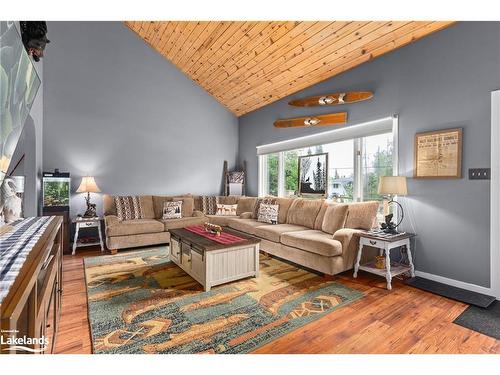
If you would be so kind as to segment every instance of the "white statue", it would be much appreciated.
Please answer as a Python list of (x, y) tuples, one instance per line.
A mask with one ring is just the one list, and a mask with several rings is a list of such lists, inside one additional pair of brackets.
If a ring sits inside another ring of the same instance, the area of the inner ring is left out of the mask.
[(22, 218), (22, 199), (16, 195), (16, 186), (14, 180), (10, 178), (5, 178), (0, 189), (0, 210), (3, 214), (4, 220), (7, 224), (15, 221)]

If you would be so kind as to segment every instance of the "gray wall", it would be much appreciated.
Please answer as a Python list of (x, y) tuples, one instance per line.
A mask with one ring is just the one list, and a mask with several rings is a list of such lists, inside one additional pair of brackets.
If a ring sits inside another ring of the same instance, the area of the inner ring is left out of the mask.
[[(205, 194), (220, 193), (223, 161), (227, 159), (231, 167), (236, 163), (238, 142), (238, 125), (237, 118), (120, 22), (48, 22), (50, 41), (45, 58), (44, 113), (45, 120), (44, 137), (44, 170), (58, 169), (72, 173), (72, 191), (76, 190), (83, 175), (93, 175), (102, 192), (116, 194), (179, 194), (187, 192)], [(71, 214), (83, 213), (85, 200), (82, 193), (71, 199)], [(102, 203), (101, 197), (94, 198), (99, 210)]]
[(333, 111), (332, 108), (296, 108), (286, 105), (290, 99), (344, 90), (373, 90), (376, 96), (370, 101), (343, 107), (349, 114), (349, 125), (388, 116), (396, 113), (400, 115), (399, 154), (399, 171), (401, 175), (412, 176), (414, 135), (418, 132), (454, 127), (464, 127), (463, 162), (463, 178), (458, 180), (409, 180), (409, 197), (404, 199), (418, 235), (416, 242), (416, 264), (417, 270), (487, 287), (490, 282), (489, 221), (490, 210), (489, 181), (469, 181), (466, 176), (468, 167), (490, 167), (490, 92), (500, 88), (500, 23), (466, 23), (462, 22), (451, 27), (340, 75), (246, 115), (240, 117), (239, 159), (248, 161), (249, 193), (257, 194), (257, 167), (256, 146), (322, 131), (318, 129), (275, 129), (272, 124), (275, 119)]

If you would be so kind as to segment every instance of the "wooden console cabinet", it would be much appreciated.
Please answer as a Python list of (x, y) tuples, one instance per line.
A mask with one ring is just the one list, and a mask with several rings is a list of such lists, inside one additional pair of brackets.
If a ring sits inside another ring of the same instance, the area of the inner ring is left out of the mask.
[[(53, 353), (61, 309), (62, 283), (62, 260), (64, 236), (62, 230), (62, 216), (53, 217), (44, 228), (35, 233), (37, 239), (35, 243), (28, 243), (29, 249), (25, 252), (26, 258), (13, 281), (0, 280), (2, 282), (11, 284), (6, 295), (0, 302), (0, 326), (1, 332), (0, 353), (4, 354), (31, 353)], [(27, 345), (17, 344), (28, 348), (28, 350), (21, 348), (13, 348), (12, 343), (13, 339), (23, 338), (24, 336), (33, 342)], [(0, 238), (7, 242), (8, 232)], [(46, 339), (45, 343), (42, 338)]]

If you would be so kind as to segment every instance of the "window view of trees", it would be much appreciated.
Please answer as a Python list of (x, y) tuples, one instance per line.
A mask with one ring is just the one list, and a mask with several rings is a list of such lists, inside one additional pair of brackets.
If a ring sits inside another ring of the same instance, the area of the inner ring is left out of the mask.
[(267, 155), (267, 195), (278, 196), (278, 184), (279, 162), (279, 156), (276, 152), (276, 154), (271, 154)]
[[(343, 202), (351, 202), (355, 200), (355, 170), (354, 165), (355, 143), (352, 139), (339, 142), (283, 152), (283, 171), (279, 171), (279, 153), (267, 155), (267, 172), (267, 185), (265, 189), (265, 194), (277, 196), (280, 194), (278, 187), (279, 173), (283, 173), (284, 191), (284, 196), (298, 196), (298, 162), (300, 156), (322, 153), (328, 153), (328, 179), (327, 194), (328, 198)], [(378, 184), (380, 176), (393, 175), (393, 154), (392, 133), (378, 135), (362, 138), (360, 144), (361, 169), (359, 172), (362, 185), (359, 189), (363, 200), (380, 200), (383, 198), (378, 195)], [(317, 183), (324, 184), (324, 181), (316, 181), (318, 176), (324, 179), (324, 173), (317, 174), (317, 164), (315, 160), (310, 166), (312, 187)]]
[(382, 197), (378, 193), (378, 185), (380, 176), (387, 176), (393, 175), (393, 155), (392, 134), (383, 134), (364, 138), (363, 146), (362, 172), (363, 184), (363, 198), (366, 200), (382, 200)]

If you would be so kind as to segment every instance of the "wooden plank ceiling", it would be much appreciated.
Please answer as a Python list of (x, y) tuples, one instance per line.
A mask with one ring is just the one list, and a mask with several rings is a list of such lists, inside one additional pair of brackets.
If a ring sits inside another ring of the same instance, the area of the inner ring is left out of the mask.
[(360, 21), (306, 22), (282, 21), (268, 22), (220, 21), (127, 21), (126, 25), (235, 114), (240, 116), (354, 67), (446, 27), (453, 22), (407, 21)]

